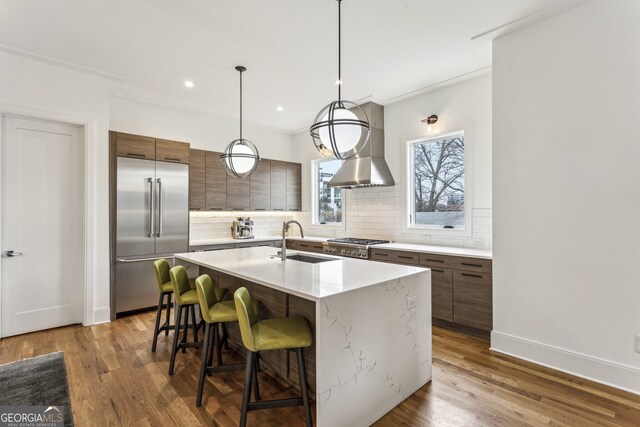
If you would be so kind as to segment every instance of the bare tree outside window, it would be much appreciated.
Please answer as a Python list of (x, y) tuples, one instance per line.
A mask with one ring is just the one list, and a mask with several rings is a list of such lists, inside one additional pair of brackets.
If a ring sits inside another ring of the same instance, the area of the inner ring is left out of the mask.
[(459, 228), (465, 225), (464, 201), (465, 197), (464, 136), (463, 132), (457, 134), (429, 140), (413, 144), (414, 198), (414, 210), (413, 222), (418, 225), (426, 225), (447, 228)]
[(316, 224), (330, 224), (341, 223), (343, 214), (342, 209), (343, 205), (342, 192), (340, 188), (332, 188), (327, 185), (342, 164), (342, 160), (327, 160), (325, 161), (320, 161), (316, 163), (316, 189), (317, 187), (316, 201), (317, 211)]

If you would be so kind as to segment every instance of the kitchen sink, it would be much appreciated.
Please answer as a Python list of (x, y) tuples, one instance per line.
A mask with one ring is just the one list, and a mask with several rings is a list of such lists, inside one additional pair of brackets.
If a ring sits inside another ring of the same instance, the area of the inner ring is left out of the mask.
[(320, 263), (330, 261), (335, 261), (335, 259), (331, 258), (320, 257), (298, 254), (291, 254), (293, 255), (289, 255), (285, 258), (292, 260), (309, 263)]

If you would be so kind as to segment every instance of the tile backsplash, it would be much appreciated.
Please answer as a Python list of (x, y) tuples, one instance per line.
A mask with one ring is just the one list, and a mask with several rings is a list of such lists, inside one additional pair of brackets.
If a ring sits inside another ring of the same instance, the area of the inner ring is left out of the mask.
[(259, 236), (281, 236), (282, 222), (293, 219), (293, 213), (288, 212), (207, 212), (192, 211), (190, 214), (190, 241), (226, 238), (232, 238), (231, 231), (232, 222), (238, 217), (243, 217), (250, 216), (254, 221), (254, 235)]
[(298, 212), (294, 214), (295, 219), (301, 222), (306, 234), (315, 236), (336, 237), (359, 237), (390, 240), (397, 242), (489, 249), (492, 247), (492, 209), (472, 209), (472, 236), (458, 236), (430, 235), (423, 231), (417, 230), (406, 231), (403, 226), (404, 216), (403, 207), (403, 192), (400, 183), (392, 187), (374, 187), (350, 189), (345, 191), (346, 223), (344, 228), (311, 225), (310, 212)]

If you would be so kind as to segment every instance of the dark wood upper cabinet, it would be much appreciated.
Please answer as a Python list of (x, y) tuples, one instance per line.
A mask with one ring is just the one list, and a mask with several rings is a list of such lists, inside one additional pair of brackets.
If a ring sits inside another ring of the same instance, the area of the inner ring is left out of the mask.
[(191, 149), (189, 157), (189, 210), (204, 210), (206, 206), (206, 171), (206, 152), (202, 150)]
[(205, 210), (223, 210), (227, 209), (227, 173), (220, 159), (221, 153), (206, 151), (205, 159), (206, 191)]
[(271, 161), (267, 159), (262, 159), (259, 164), (256, 170), (250, 177), (250, 210), (271, 210)]
[(271, 210), (280, 211), (287, 209), (287, 163), (281, 161), (271, 160), (271, 192), (270, 196), (271, 200)]
[(226, 210), (248, 210), (250, 207), (250, 177), (243, 178), (239, 178), (229, 175), (227, 176), (226, 191)]
[(301, 164), (295, 163), (286, 163), (286, 189), (287, 195), (286, 202), (287, 210), (292, 211), (301, 211)]
[(156, 144), (155, 149), (156, 160), (177, 163), (189, 164), (189, 156), (190, 152), (188, 143), (159, 139), (155, 139)]
[(156, 138), (129, 134), (119, 132), (115, 132), (116, 142), (116, 151), (118, 157), (128, 157), (141, 159), (154, 160), (156, 159)]

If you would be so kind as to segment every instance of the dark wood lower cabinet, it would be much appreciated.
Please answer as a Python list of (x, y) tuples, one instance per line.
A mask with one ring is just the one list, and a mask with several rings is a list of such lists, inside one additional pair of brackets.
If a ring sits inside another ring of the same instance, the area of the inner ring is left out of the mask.
[(476, 328), (488, 331), (492, 330), (492, 278), (491, 274), (460, 271), (453, 271), (453, 304), (454, 308), (453, 317), (453, 322), (459, 324)]
[(453, 314), (454, 310), (453, 301), (453, 274), (451, 269), (444, 269), (432, 268), (432, 317), (448, 321), (453, 323)]

